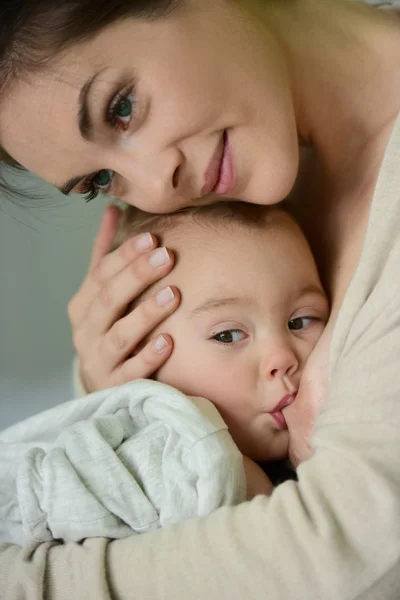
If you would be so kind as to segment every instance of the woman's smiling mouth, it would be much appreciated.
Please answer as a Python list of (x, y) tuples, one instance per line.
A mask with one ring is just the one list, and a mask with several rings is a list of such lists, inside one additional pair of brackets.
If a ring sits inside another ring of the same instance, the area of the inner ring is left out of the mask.
[(227, 194), (234, 186), (236, 181), (236, 174), (233, 165), (232, 155), (229, 140), (228, 130), (224, 130), (222, 137), (211, 159), (205, 174), (205, 183), (202, 190), (201, 195), (205, 196), (213, 192), (219, 195)]

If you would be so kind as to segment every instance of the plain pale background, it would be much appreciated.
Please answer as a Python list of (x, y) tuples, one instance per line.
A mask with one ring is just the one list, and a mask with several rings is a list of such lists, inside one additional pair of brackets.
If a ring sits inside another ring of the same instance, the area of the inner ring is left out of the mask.
[(0, 195), (0, 417), (0, 429), (40, 411), (72, 398), (72, 369), (73, 351), (70, 328), (66, 310), (67, 302), (78, 288), (87, 268), (92, 240), (99, 225), (105, 202), (97, 199), (88, 204), (80, 197), (66, 198), (30, 175), (11, 179), (11, 183), (29, 191), (35, 192), (35, 198), (8, 199), (4, 194)]
[[(40, 411), (72, 398), (72, 362), (74, 356), (66, 307), (68, 301), (77, 289), (86, 271), (92, 240), (98, 227), (105, 203), (97, 199), (87, 205), (81, 198), (67, 199), (30, 175), (19, 177), (19, 185), (25, 189), (35, 191), (40, 200), (21, 200), (16, 204), (0, 195), (0, 429)], [(374, 5), (380, 0), (369, 0)]]

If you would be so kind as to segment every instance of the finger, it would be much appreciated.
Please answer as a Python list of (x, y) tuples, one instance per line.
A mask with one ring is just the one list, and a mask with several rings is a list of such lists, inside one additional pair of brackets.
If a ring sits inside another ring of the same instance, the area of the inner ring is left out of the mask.
[(112, 252), (102, 258), (93, 269), (92, 277), (97, 284), (102, 284), (120, 272), (142, 254), (147, 252), (155, 248), (157, 244), (157, 239), (152, 234), (145, 232), (129, 239)]
[(96, 266), (101, 259), (103, 257), (108, 253), (117, 229), (118, 223), (121, 213), (120, 209), (114, 205), (109, 205), (106, 209), (101, 222), (100, 228), (93, 245), (89, 269), (90, 270)]
[(138, 354), (124, 362), (115, 372), (115, 385), (119, 385), (141, 378), (149, 378), (162, 366), (172, 353), (173, 347), (173, 342), (171, 338), (168, 334), (160, 334), (150, 341)]
[(119, 273), (103, 286), (97, 295), (86, 317), (86, 326), (92, 334), (99, 335), (105, 334), (126, 310), (126, 307), (148, 287), (156, 281), (167, 275), (174, 265), (174, 257), (171, 251), (164, 248), (158, 248), (152, 252), (141, 256)]
[(93, 376), (93, 372), (101, 363), (101, 368), (106, 372), (111, 372), (120, 365), (135, 352), (135, 357), (141, 353), (136, 351), (146, 341), (146, 337), (164, 320), (175, 311), (180, 302), (180, 293), (174, 286), (168, 286), (153, 296), (147, 299), (131, 312), (115, 323), (108, 333), (101, 339), (101, 343), (98, 349), (98, 356), (88, 357), (88, 361), (93, 360), (93, 368), (88, 367)]
[(144, 253), (157, 245), (157, 241), (155, 237), (149, 233), (144, 233), (128, 240), (114, 251), (100, 259), (96, 266), (93, 267), (83, 282), (79, 290), (71, 300), (68, 306), (68, 312), (72, 327), (77, 328), (86, 319), (89, 311), (100, 291), (107, 283), (111, 279), (123, 270), (139, 257), (140, 253)]

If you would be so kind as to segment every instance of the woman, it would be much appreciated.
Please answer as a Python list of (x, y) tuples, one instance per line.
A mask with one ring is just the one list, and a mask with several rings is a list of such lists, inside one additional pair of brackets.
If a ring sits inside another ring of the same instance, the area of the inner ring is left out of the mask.
[[(141, 537), (115, 541), (90, 539), (78, 546), (2, 547), (0, 581), (7, 597), (48, 598), (244, 598), (398, 598), (400, 593), (400, 471), (397, 459), (400, 448), (400, 383), (398, 379), (400, 300), (397, 266), (400, 253), (399, 175), (400, 153), (400, 25), (394, 16), (345, 0), (295, 0), (281, 1), (207, 0), (56, 3), (42, 0), (32, 9), (10, 0), (1, 15), (2, 89), (0, 101), (0, 141), (7, 155), (67, 192), (103, 190), (148, 210), (165, 211), (229, 196), (258, 203), (276, 203), (290, 192), (294, 209), (308, 233), (332, 301), (332, 319), (309, 367), (308, 379), (322, 399), (328, 372), (328, 344), (332, 335), (327, 399), (315, 424), (313, 457), (299, 465), (299, 482), (286, 482), (271, 495), (234, 508), (223, 508), (207, 518)], [(162, 308), (151, 299), (122, 319), (126, 305), (151, 281), (161, 277), (173, 267), (173, 257), (153, 268), (148, 259), (156, 244), (128, 242), (122, 251), (106, 256), (117, 213), (108, 211), (96, 244), (89, 276), (69, 307), (86, 387), (92, 390), (153, 372), (172, 351), (172, 340), (134, 352), (142, 337), (178, 305), (179, 299)], [(318, 409), (305, 386), (286, 414), (295, 459), (305, 458), (311, 452), (299, 442), (307, 436)], [(299, 161), (298, 145), (308, 149)]]

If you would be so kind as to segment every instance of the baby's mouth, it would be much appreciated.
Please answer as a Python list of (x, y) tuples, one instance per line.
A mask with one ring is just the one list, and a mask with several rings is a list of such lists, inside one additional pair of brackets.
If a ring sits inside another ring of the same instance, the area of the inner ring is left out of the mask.
[(276, 422), (280, 429), (288, 429), (287, 425), (286, 420), (282, 412), (282, 410), (293, 403), (297, 394), (297, 390), (293, 393), (285, 395), (270, 413)]

